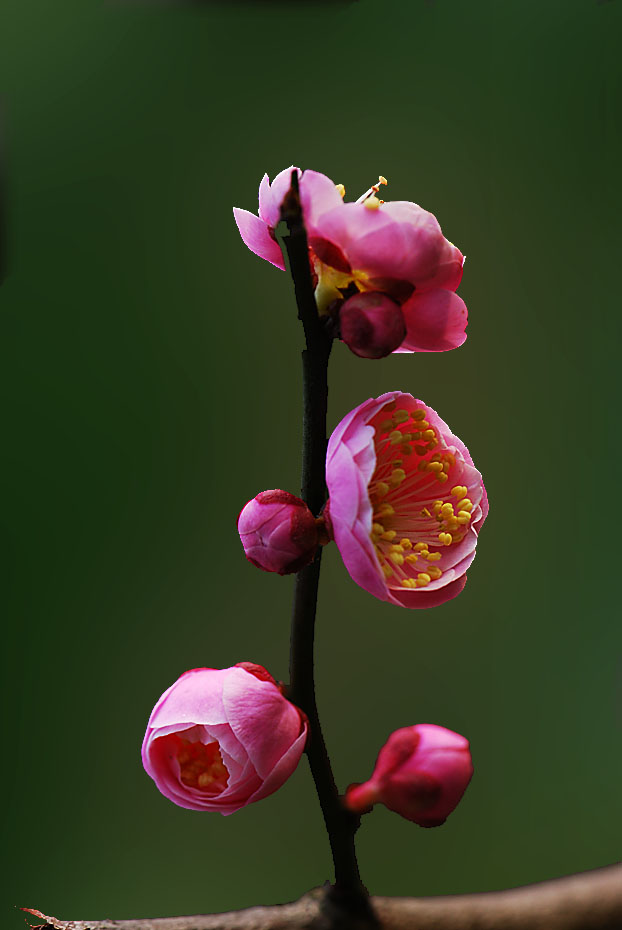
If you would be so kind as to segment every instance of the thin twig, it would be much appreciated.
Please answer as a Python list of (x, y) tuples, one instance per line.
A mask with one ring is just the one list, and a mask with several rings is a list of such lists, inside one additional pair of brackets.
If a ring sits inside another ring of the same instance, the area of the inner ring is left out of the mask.
[[(289, 697), (308, 715), (310, 730), (307, 754), (329, 837), (335, 869), (335, 885), (332, 892), (337, 906), (354, 918), (358, 914), (372, 926), (373, 920), (359, 874), (353, 838), (359, 822), (340, 803), (317, 711), (314, 678), (314, 634), (321, 555), (321, 549), (313, 563), (297, 574), (292, 614)], [(301, 495), (314, 514), (319, 513), (326, 500), (325, 470), (328, 385), (327, 375), (332, 339), (323, 326), (317, 311), (309, 262), (309, 251), (298, 187), (298, 176), (294, 170), (290, 190), (283, 203), (282, 214), (289, 231), (285, 244), (294, 285), (299, 317), (304, 327), (306, 347), (302, 354), (303, 386), (303, 427)]]

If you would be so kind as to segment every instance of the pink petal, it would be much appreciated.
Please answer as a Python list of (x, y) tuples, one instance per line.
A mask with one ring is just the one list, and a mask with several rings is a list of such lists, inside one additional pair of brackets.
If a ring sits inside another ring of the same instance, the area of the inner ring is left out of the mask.
[(281, 249), (277, 242), (271, 237), (268, 224), (257, 216), (245, 210), (234, 207), (233, 211), (235, 220), (242, 238), (244, 242), (251, 251), (280, 269), (285, 271), (285, 265)]
[(404, 304), (402, 308), (404, 315), (407, 331), (403, 344), (398, 351), (415, 351), (435, 352), (446, 351), (462, 345), (466, 339), (467, 311), (464, 301), (454, 293), (447, 290), (438, 289), (424, 292), (416, 291)]
[(273, 230), (277, 226), (280, 220), (280, 210), (282, 202), (291, 185), (291, 176), (293, 171), (297, 172), (299, 179), (302, 173), (298, 167), (290, 166), (277, 174), (269, 188), (269, 196), (265, 185), (262, 180), (263, 190), (260, 185), (260, 216)]
[(304, 750), (308, 735), (308, 726), (305, 721), (303, 730), (297, 739), (286, 751), (267, 776), (257, 791), (249, 798), (247, 804), (264, 798), (275, 792), (286, 781), (296, 768)]
[(410, 609), (427, 608), (438, 606), (455, 597), (463, 590), (466, 583), (466, 574), (452, 582), (435, 590), (429, 590), (430, 586), (426, 588), (408, 589), (392, 589), (391, 593), (395, 602)]
[(267, 681), (262, 681), (240, 668), (227, 669), (223, 690), (223, 700), (229, 724), (236, 737), (244, 747), (258, 774), (262, 779), (266, 777), (289, 747), (297, 740), (301, 730), (301, 716), (297, 708), (284, 698), (275, 685)]
[(204, 668), (190, 670), (181, 676), (162, 696), (152, 711), (148, 727), (155, 728), (175, 726), (175, 731), (197, 724), (205, 725), (227, 723), (227, 718), (222, 698), (222, 687), (227, 670), (208, 669)]

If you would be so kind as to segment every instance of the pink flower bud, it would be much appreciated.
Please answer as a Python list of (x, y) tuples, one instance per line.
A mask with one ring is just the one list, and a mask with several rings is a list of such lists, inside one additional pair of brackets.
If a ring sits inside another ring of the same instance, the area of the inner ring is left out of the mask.
[(268, 490), (260, 493), (243, 508), (238, 519), (238, 530), (247, 559), (264, 571), (277, 572), (282, 575), (296, 572), (313, 560), (319, 541), (318, 528), (315, 518), (305, 503), (294, 495), (282, 490)]
[(308, 726), (305, 715), (284, 697), (272, 676), (261, 666), (250, 663), (241, 664), (222, 670), (205, 668), (193, 669), (183, 674), (161, 697), (151, 714), (142, 747), (142, 764), (161, 793), (180, 807), (202, 811), (216, 811), (226, 816), (277, 791), (294, 771), (304, 749)]
[(348, 788), (345, 798), (345, 805), (354, 812), (361, 813), (368, 812), (375, 803), (382, 803), (391, 810), (425, 828), (441, 825), (458, 804), (473, 774), (473, 769), (468, 740), (459, 734), (440, 726), (429, 724), (419, 724), (395, 731), (380, 751), (371, 779), (365, 783)]
[(378, 359), (386, 356), (401, 346), (406, 334), (406, 327), (403, 313), (399, 304), (381, 292), (363, 292), (351, 297), (344, 302), (340, 309), (339, 320), (341, 338), (355, 355), (360, 357)]

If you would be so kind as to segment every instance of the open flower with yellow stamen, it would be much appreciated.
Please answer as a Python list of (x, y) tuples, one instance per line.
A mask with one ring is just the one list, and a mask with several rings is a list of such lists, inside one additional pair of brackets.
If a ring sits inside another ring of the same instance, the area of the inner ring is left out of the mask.
[(434, 410), (408, 394), (393, 391), (361, 404), (341, 421), (328, 442), (326, 479), (330, 497), (328, 511), (332, 532), (345, 564), (354, 581), (379, 599), (410, 608), (434, 607), (458, 595), (466, 585), (466, 571), (474, 559), (478, 533), (489, 509), (482, 478), (466, 447)]
[[(233, 212), (242, 239), (251, 251), (282, 270), (286, 266), (274, 231), (280, 220), (280, 207), (291, 183), (292, 171), (298, 172), (301, 205), (309, 244), (309, 259), (315, 285), (315, 298), (320, 315), (338, 316), (341, 308), (361, 295), (375, 295), (381, 297), (389, 317), (403, 316), (401, 331), (386, 348), (386, 352), (446, 351), (460, 346), (466, 340), (467, 307), (455, 292), (461, 280), (464, 258), (460, 250), (445, 238), (435, 216), (418, 205), (407, 201), (384, 201), (375, 196), (388, 181), (383, 177), (355, 201), (345, 201), (345, 187), (335, 184), (323, 174), (310, 170), (301, 171), (293, 166), (279, 173), (270, 184), (267, 174), (260, 183), (258, 216), (237, 207)], [(361, 350), (358, 338), (352, 351), (365, 357), (380, 357), (380, 352)], [(346, 331), (341, 337), (350, 345)]]

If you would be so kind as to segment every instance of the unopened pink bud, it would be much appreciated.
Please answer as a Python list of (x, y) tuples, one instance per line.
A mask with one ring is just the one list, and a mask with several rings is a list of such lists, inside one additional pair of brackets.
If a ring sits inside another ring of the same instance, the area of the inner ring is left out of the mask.
[(400, 347), (406, 335), (406, 327), (403, 313), (399, 304), (381, 292), (363, 292), (347, 299), (340, 308), (339, 321), (341, 338), (356, 356), (367, 358), (383, 358)]
[(372, 777), (365, 783), (348, 788), (344, 800), (347, 807), (356, 813), (366, 813), (376, 803), (382, 803), (391, 810), (424, 827), (440, 826), (459, 803), (473, 774), (473, 769), (468, 739), (443, 727), (430, 724), (419, 724), (395, 731), (380, 751)]
[(276, 572), (282, 575), (296, 572), (313, 560), (319, 541), (318, 526), (312, 513), (302, 500), (284, 490), (268, 490), (260, 493), (243, 508), (238, 519), (238, 530), (247, 559), (264, 571)]

